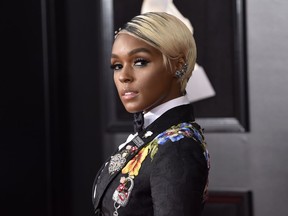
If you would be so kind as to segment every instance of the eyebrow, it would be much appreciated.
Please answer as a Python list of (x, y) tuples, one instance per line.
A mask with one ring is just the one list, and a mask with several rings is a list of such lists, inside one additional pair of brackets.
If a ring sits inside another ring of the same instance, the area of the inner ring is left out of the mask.
[[(145, 48), (138, 48), (131, 50), (128, 54), (128, 56), (131, 56), (137, 53), (141, 52), (145, 52), (151, 54), (151, 51), (149, 49)], [(112, 53), (111, 56), (112, 57), (116, 58), (117, 57), (119, 56), (117, 55)]]

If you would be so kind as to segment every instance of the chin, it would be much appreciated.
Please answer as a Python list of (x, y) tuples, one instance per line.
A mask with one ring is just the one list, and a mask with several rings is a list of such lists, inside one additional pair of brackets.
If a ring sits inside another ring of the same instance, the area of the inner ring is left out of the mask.
[(125, 106), (124, 106), (127, 112), (132, 114), (135, 113), (143, 111), (144, 110), (135, 107)]
[(127, 112), (131, 114), (138, 113), (136, 112), (141, 112), (141, 110), (137, 111), (138, 110), (128, 110), (126, 109)]

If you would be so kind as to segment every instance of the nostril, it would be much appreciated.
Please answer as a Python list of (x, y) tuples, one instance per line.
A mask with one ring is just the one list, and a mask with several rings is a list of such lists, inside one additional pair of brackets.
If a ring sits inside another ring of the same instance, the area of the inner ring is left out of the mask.
[(123, 83), (131, 82), (133, 79), (133, 78), (130, 73), (126, 72), (121, 72), (120, 76), (119, 77), (119, 81)]
[(123, 78), (119, 80), (123, 83), (128, 83), (132, 81), (130, 78)]

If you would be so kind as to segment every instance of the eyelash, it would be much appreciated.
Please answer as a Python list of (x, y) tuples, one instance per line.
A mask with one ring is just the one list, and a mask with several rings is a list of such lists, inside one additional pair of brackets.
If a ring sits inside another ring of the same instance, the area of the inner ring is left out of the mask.
[(122, 68), (122, 65), (118, 63), (119, 64), (114, 64), (109, 67), (113, 70), (118, 70)]
[(140, 67), (144, 67), (145, 66), (150, 62), (148, 61), (147, 60), (142, 58), (139, 58), (135, 60), (134, 65), (138, 64), (136, 63), (141, 63)]
[[(143, 67), (147, 65), (149, 62), (149, 61), (143, 58), (138, 58), (134, 61), (134, 65), (139, 67)], [(113, 70), (119, 70), (123, 68), (123, 65), (119, 63), (115, 63), (117, 64), (113, 64), (109, 67)], [(136, 65), (139, 63), (141, 63), (141, 65)]]

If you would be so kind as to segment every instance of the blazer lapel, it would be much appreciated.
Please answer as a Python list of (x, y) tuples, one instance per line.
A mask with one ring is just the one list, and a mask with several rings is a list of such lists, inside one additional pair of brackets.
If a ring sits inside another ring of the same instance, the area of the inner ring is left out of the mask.
[[(97, 209), (101, 199), (107, 188), (113, 180), (127, 163), (147, 144), (151, 142), (155, 137), (158, 134), (151, 131), (143, 130), (129, 142), (120, 150), (118, 150), (114, 153), (112, 157), (108, 159), (97, 174), (96, 177), (93, 188), (93, 200), (94, 208)], [(132, 153), (128, 154), (128, 155), (125, 159), (125, 161), (120, 168), (120, 169), (110, 174), (109, 171), (109, 163), (111, 162), (111, 158), (115, 156), (128, 146), (129, 145), (133, 147), (137, 146), (137, 150)]]
[(182, 105), (174, 108), (168, 111), (161, 116), (145, 129), (142, 131), (122, 148), (121, 150), (115, 152), (112, 157), (119, 153), (123, 149), (124, 149), (129, 145), (138, 147), (136, 151), (131, 154), (129, 154), (125, 161), (122, 165), (120, 169), (110, 174), (108, 169), (111, 158), (107, 160), (98, 173), (95, 180), (93, 188), (93, 202), (95, 210), (97, 210), (101, 199), (107, 188), (113, 180), (127, 163), (146, 145), (152, 141), (158, 134), (164, 131), (174, 125), (181, 122), (190, 121), (194, 121), (193, 108), (191, 104), (189, 105)]

